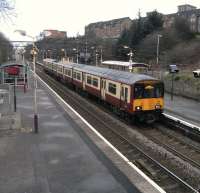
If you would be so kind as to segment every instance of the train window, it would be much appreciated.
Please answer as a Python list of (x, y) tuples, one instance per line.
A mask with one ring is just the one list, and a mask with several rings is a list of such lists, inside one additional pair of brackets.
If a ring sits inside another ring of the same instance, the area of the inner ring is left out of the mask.
[(143, 98), (143, 90), (142, 86), (137, 85), (136, 87), (135, 85), (134, 91), (134, 95), (136, 99), (140, 99)]
[(91, 84), (92, 83), (91, 76), (87, 76), (87, 84)]
[(93, 86), (98, 87), (98, 79), (97, 78), (93, 78)]
[(71, 76), (71, 71), (67, 69), (65, 69), (65, 75), (70, 76)]
[(62, 72), (62, 67), (59, 66), (58, 68), (58, 72)]
[(76, 79), (76, 72), (73, 72), (73, 78)]
[(122, 97), (124, 97), (124, 87), (122, 87), (121, 94)]
[(76, 79), (79, 80), (81, 80), (81, 76), (80, 73), (77, 73), (76, 75)]
[(116, 95), (116, 84), (109, 83), (108, 90), (109, 92), (115, 95)]
[(155, 98), (155, 91), (153, 87), (150, 89), (149, 88), (150, 86), (146, 87), (145, 87), (143, 91), (143, 98)]
[(158, 98), (165, 96), (164, 95), (164, 85), (162, 84), (156, 84), (155, 91), (155, 97)]
[(71, 70), (68, 70), (67, 73), (67, 75), (71, 77)]

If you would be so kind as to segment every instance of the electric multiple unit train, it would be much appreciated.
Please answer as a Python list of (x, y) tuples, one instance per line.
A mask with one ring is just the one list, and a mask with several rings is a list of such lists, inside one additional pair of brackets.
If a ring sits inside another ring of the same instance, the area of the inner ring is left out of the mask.
[(110, 105), (110, 107), (123, 114), (135, 119), (149, 123), (156, 121), (160, 116), (163, 110), (164, 104), (164, 86), (163, 82), (150, 76), (140, 74), (121, 71), (92, 66), (81, 64), (69, 63), (71, 64), (65, 64), (59, 63), (46, 59), (44, 62), (44, 70), (48, 73), (56, 77), (63, 82), (69, 85), (71, 85), (77, 89), (97, 97), (106, 103)]

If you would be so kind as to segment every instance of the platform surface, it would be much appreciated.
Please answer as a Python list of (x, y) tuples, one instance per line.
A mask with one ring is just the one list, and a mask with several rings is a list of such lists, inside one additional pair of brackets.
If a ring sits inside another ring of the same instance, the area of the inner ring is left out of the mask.
[[(39, 133), (35, 135), (33, 127), (33, 89), (29, 88), (25, 94), (22, 87), (17, 89), (17, 111), (21, 116), (22, 127), (19, 129), (13, 129), (3, 130), (0, 126), (0, 192), (3, 193), (89, 193), (123, 193), (127, 192), (134, 193), (138, 193), (142, 192), (149, 193), (157, 193), (160, 192), (150, 184), (141, 176), (123, 161), (115, 154), (114, 156), (117, 161), (118, 165), (113, 163), (103, 152), (99, 147), (101, 146), (110, 151), (110, 156), (114, 153), (95, 135), (96, 140), (90, 138), (93, 134), (89, 137), (83, 129), (87, 127), (68, 109), (64, 109), (57, 103), (55, 99), (45, 87), (38, 84), (37, 94), (39, 121)], [(122, 168), (128, 172), (129, 176), (126, 176)], [(83, 128), (79, 127), (83, 124)], [(94, 141), (98, 144), (97, 146)]]
[(196, 101), (191, 99), (189, 99), (179, 96), (174, 96), (172, 101), (171, 99), (171, 95), (165, 93), (165, 113), (173, 116), (184, 120), (185, 121), (198, 126), (199, 128), (200, 126), (200, 101)]

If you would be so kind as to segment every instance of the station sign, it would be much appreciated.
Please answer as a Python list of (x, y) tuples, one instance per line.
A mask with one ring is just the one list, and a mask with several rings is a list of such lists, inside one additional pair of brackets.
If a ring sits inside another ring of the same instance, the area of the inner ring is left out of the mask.
[(17, 66), (9, 66), (11, 67), (6, 67), (5, 70), (6, 73), (7, 71), (8, 75), (15, 75), (13, 76), (19, 75), (20, 71), (20, 68)]

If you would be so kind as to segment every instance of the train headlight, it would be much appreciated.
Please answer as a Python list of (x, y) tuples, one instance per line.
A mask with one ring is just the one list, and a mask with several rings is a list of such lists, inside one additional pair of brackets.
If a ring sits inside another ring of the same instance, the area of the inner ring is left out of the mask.
[(136, 105), (135, 110), (140, 111), (138, 110), (142, 110), (142, 107), (141, 106), (137, 106)]
[(161, 109), (161, 105), (160, 104), (156, 104), (155, 107), (155, 109)]

